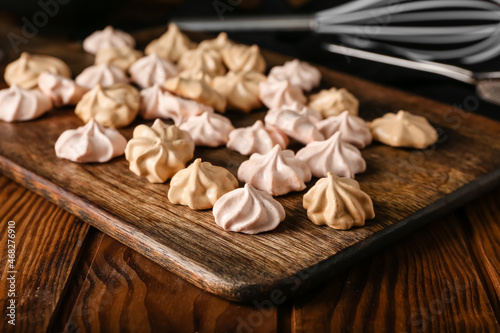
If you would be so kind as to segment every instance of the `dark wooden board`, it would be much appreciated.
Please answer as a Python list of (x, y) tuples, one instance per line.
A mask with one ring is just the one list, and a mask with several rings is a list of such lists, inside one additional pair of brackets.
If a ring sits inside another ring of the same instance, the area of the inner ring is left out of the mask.
[[(323, 68), (323, 87), (346, 87), (361, 100), (360, 114), (366, 121), (401, 108), (426, 117), (444, 134), (438, 145), (425, 151), (392, 148), (375, 143), (362, 152), (369, 169), (357, 177), (362, 187), (373, 199), (377, 216), (364, 227), (343, 231), (312, 225), (302, 207), (302, 193), (291, 194), (277, 199), (286, 207), (287, 219), (273, 232), (252, 236), (224, 232), (214, 223), (211, 211), (193, 212), (187, 207), (171, 205), (167, 198), (168, 185), (151, 184), (129, 172), (127, 161), (122, 157), (104, 165), (90, 164), (82, 165), (57, 159), (52, 148), (56, 140), (64, 130), (82, 125), (70, 109), (56, 110), (35, 121), (23, 123), (0, 123), (0, 168), (4, 174), (61, 206), (77, 216), (201, 288), (231, 300), (248, 300), (271, 297), (273, 292), (294, 295), (327, 279), (357, 258), (368, 255), (376, 248), (402, 236), (460, 205), (499, 183), (500, 179), (500, 123), (445, 105), (381, 86)], [(56, 44), (33, 51), (57, 56), (68, 62), (76, 74), (92, 62), (92, 57), (85, 55), (77, 44), (65, 45)], [(197, 149), (195, 154), (217, 165), (224, 166), (234, 173), (245, 157), (226, 149)], [(237, 127), (250, 124), (264, 114), (259, 112), (243, 117), (237, 114), (228, 114)], [(269, 65), (281, 64), (289, 58), (269, 52), (264, 52)], [(137, 34), (140, 46), (158, 35), (159, 31)], [(121, 131), (128, 139), (131, 135), (132, 126)]]

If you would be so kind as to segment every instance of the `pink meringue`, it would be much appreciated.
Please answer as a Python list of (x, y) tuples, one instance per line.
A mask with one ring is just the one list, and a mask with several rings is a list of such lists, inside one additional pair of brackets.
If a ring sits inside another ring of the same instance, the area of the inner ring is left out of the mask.
[(269, 108), (279, 108), (285, 105), (293, 104), (295, 102), (302, 104), (306, 104), (307, 100), (302, 91), (299, 87), (292, 85), (287, 81), (276, 81), (268, 80), (265, 82), (261, 82), (259, 85), (259, 96), (262, 102)]
[(244, 188), (240, 188), (224, 194), (215, 204), (213, 208), (213, 213), (216, 224), (227, 231), (249, 234), (257, 234), (275, 229), (286, 217), (285, 211), (282, 205), (269, 194), (266, 192), (258, 190), (249, 184), (245, 184)]
[(218, 147), (227, 143), (229, 139), (229, 134), (234, 128), (229, 119), (221, 115), (211, 112), (205, 112), (198, 116), (192, 116), (179, 126), (180, 129), (190, 134), (196, 146)]
[(310, 168), (314, 176), (319, 178), (326, 177), (328, 172), (330, 172), (337, 176), (353, 178), (355, 174), (360, 173), (366, 170), (366, 163), (359, 150), (354, 146), (342, 140), (342, 132), (337, 132), (327, 140), (312, 142), (297, 152), (296, 158), (305, 162)]
[(314, 141), (319, 141), (324, 140), (324, 136), (319, 132), (315, 125), (311, 123), (308, 117), (287, 109), (271, 109), (267, 114), (265, 118), (265, 123), (276, 127), (290, 137), (304, 144)]
[(79, 85), (89, 89), (93, 89), (98, 84), (104, 87), (112, 86), (112, 85), (120, 83), (128, 83), (129, 81), (128, 77), (122, 69), (116, 66), (108, 64), (101, 64), (88, 67), (84, 70), (75, 78), (75, 82)]
[(250, 155), (254, 153), (265, 154), (273, 149), (274, 145), (278, 145), (285, 150), (289, 142), (287, 136), (277, 129), (267, 126), (265, 126), (261, 120), (257, 120), (252, 126), (236, 129), (229, 133), (229, 140), (227, 143), (227, 148), (237, 151), (243, 155)]
[(164, 59), (153, 53), (136, 61), (130, 66), (129, 71), (131, 75), (131, 80), (143, 88), (149, 87), (156, 83), (162, 85), (164, 84), (167, 79), (174, 77), (179, 74), (180, 70), (172, 63)]
[(117, 130), (110, 128), (105, 128), (92, 118), (87, 124), (76, 129), (66, 130), (60, 135), (55, 144), (56, 157), (62, 158), (81, 163), (94, 162), (104, 163), (116, 157), (124, 154), (127, 141)]
[(92, 54), (96, 54), (99, 50), (108, 48), (117, 47), (127, 47), (134, 48), (135, 44), (135, 40), (131, 35), (121, 30), (115, 29), (111, 26), (107, 26), (102, 30), (96, 31), (87, 37), (83, 42), (83, 49), (87, 52)]
[(315, 87), (319, 86), (321, 79), (321, 74), (319, 70), (305, 62), (300, 61), (297, 59), (293, 59), (295, 60), (285, 62), (284, 66), (276, 66), (271, 69), (269, 75), (269, 79), (278, 81), (285, 80), (289, 82), (293, 85), (298, 86), (302, 89), (306, 91), (311, 91)]
[(10, 88), (0, 90), (0, 119), (7, 122), (22, 121), (28, 121), (39, 117), (48, 111), (52, 108), (52, 103), (50, 99), (39, 91), (35, 90), (26, 89), (19, 87), (14, 83)]
[(351, 115), (347, 110), (336, 116), (329, 117), (317, 123), (316, 126), (321, 133), (327, 138), (331, 137), (335, 132), (341, 132), (343, 140), (359, 148), (363, 148), (372, 142), (372, 136), (371, 131), (367, 123), (361, 118)]
[(321, 114), (321, 113), (310, 107), (304, 105), (297, 102), (292, 102), (294, 103), (284, 105), (280, 108), (283, 109), (290, 110), (295, 112), (301, 115), (307, 116), (309, 119), (311, 123), (315, 124), (324, 119), (323, 118)]
[(311, 171), (306, 163), (296, 158), (293, 151), (289, 150), (281, 150), (280, 146), (276, 145), (272, 150), (265, 154), (260, 154), (256, 153), (250, 156), (249, 160), (243, 162), (238, 169), (238, 179), (243, 182), (253, 185), (255, 188), (266, 191), (275, 196), (287, 194), (292, 191), (301, 191), (306, 188), (305, 182), (311, 181)]
[(66, 105), (76, 105), (80, 101), (82, 97), (88, 90), (88, 89), (75, 83), (73, 80), (59, 75), (48, 72), (43, 72), (38, 79), (38, 86), (42, 93), (51, 99), (55, 106), (58, 107)]

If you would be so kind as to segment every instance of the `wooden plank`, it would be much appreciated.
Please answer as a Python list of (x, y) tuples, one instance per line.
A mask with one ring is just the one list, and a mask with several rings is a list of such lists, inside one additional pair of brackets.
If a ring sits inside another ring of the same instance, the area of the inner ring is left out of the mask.
[[(59, 306), (67, 284), (88, 230), (89, 226), (46, 200), (0, 175), (0, 238), (2, 253), (0, 261), (0, 302), (3, 310), (0, 325), (0, 331), (36, 331), (42, 332), (46, 331), (52, 316)], [(15, 269), (16, 315), (16, 326), (9, 325), (5, 316), (8, 303), (12, 299), (8, 295), (9, 286), (6, 279), (11, 276), (7, 261), (7, 246), (8, 234), (7, 230), (9, 221), (15, 221)]]
[(384, 251), (372, 259), (358, 265), (348, 273), (337, 276), (324, 287), (296, 300), (293, 311), (293, 332), (470, 332), (497, 332), (500, 327), (464, 241), (465, 234), (457, 218), (452, 216), (437, 224), (419, 232), (399, 244)]

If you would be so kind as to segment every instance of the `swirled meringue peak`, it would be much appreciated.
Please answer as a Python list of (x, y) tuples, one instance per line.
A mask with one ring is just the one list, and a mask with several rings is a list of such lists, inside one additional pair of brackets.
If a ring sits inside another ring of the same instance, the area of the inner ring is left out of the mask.
[(19, 87), (14, 83), (10, 88), (0, 90), (0, 120), (7, 122), (22, 121), (28, 121), (39, 117), (48, 111), (52, 108), (52, 103), (50, 99), (38, 90), (30, 89), (26, 89)]
[(319, 86), (321, 79), (321, 74), (319, 70), (305, 62), (300, 61), (297, 59), (293, 59), (295, 60), (288, 61), (282, 66), (276, 66), (271, 69), (268, 77), (272, 80), (284, 80), (288, 81), (293, 85), (299, 86), (302, 89), (306, 91), (311, 91), (315, 87)]
[(124, 154), (127, 141), (117, 130), (110, 128), (105, 128), (92, 118), (86, 125), (78, 128), (64, 131), (59, 137), (55, 144), (56, 157), (62, 158), (81, 163), (94, 162), (104, 163), (116, 157)]
[(102, 30), (96, 31), (83, 40), (83, 48), (87, 53), (96, 54), (99, 50), (104, 49), (116, 47), (126, 47), (135, 48), (135, 41), (133, 37), (129, 34), (121, 30), (115, 29), (111, 26), (107, 26)]
[(199, 49), (212, 49), (218, 51), (228, 48), (234, 45), (234, 44), (235, 43), (230, 40), (225, 32), (221, 32), (215, 39), (211, 39), (202, 41), (198, 46)]
[(273, 149), (274, 146), (278, 145), (284, 150), (288, 145), (289, 141), (286, 135), (285, 135), (280, 131), (272, 127), (264, 126), (264, 124), (261, 120), (257, 120), (252, 126), (236, 129), (229, 133), (229, 140), (227, 143), (227, 148), (237, 151), (243, 155), (250, 155), (254, 153), (265, 154)]
[(307, 100), (302, 91), (299, 87), (292, 85), (287, 81), (278, 81), (268, 80), (259, 84), (259, 96), (262, 102), (270, 109), (283, 107), (284, 105), (288, 105), (292, 104), (296, 102), (300, 104), (306, 104)]
[(109, 64), (103, 64), (97, 65), (90, 66), (85, 69), (75, 78), (75, 82), (79, 85), (89, 89), (91, 89), (98, 85), (105, 87), (111, 86), (115, 84), (124, 83), (128, 83), (129, 80), (125, 72), (120, 68), (116, 66)]
[(306, 163), (296, 158), (293, 151), (289, 150), (282, 150), (278, 144), (272, 150), (265, 154), (260, 154), (256, 153), (250, 156), (249, 160), (243, 162), (238, 169), (238, 179), (243, 182), (253, 185), (255, 188), (266, 191), (272, 195), (278, 196), (286, 194), (292, 191), (302, 191), (306, 187), (305, 183), (311, 180), (311, 172)]
[(356, 226), (363, 226), (366, 219), (373, 219), (375, 216), (372, 199), (366, 193), (361, 190), (358, 182), (354, 179), (338, 177), (328, 172), (326, 178), (319, 179), (313, 187), (304, 195), (303, 202), (303, 207), (307, 210), (307, 214), (310, 220), (317, 225), (327, 225), (335, 229), (346, 230)]
[(270, 109), (265, 117), (265, 121), (266, 125), (271, 125), (282, 131), (288, 136), (301, 143), (306, 144), (311, 142), (324, 140), (324, 136), (319, 131), (314, 124), (312, 124), (307, 116), (291, 110), (283, 109)]
[(188, 69), (193, 70), (198, 70), (206, 73), (212, 76), (217, 76), (226, 74), (226, 69), (222, 61), (222, 57), (218, 51), (210, 49), (204, 49), (196, 48), (198, 49), (189, 50), (181, 55), (178, 61), (178, 65), (181, 69), (186, 70)]
[(180, 70), (172, 63), (159, 57), (155, 54), (151, 54), (138, 60), (130, 66), (129, 71), (131, 75), (131, 80), (138, 85), (143, 88), (149, 87), (155, 84), (155, 83), (163, 85), (166, 80), (179, 74)]
[(327, 138), (331, 137), (335, 132), (341, 132), (343, 140), (361, 149), (372, 143), (372, 135), (369, 127), (364, 120), (356, 116), (351, 115), (348, 111), (343, 111), (340, 115), (327, 118), (317, 123), (316, 126), (321, 133)]
[(425, 117), (414, 115), (406, 111), (400, 110), (397, 114), (391, 113), (386, 113), (383, 117), (373, 120), (370, 124), (371, 130), (373, 135), (373, 139), (394, 147), (404, 147), (420, 149), (424, 149), (438, 141), (438, 133)]
[(211, 112), (205, 112), (200, 115), (190, 117), (178, 127), (188, 133), (193, 139), (196, 146), (218, 147), (227, 143), (229, 139), (229, 134), (234, 128), (229, 119), (221, 115)]
[(203, 81), (194, 79), (189, 79), (178, 77), (168, 79), (163, 86), (169, 91), (179, 96), (194, 100), (211, 107), (220, 112), (225, 112), (226, 108), (226, 98), (220, 94)]
[(181, 78), (199, 80), (204, 82), (211, 87), (213, 79), (213, 76), (201, 70), (197, 69), (187, 69), (182, 71), (177, 75)]
[(234, 44), (229, 47), (221, 50), (222, 58), (225, 64), (229, 70), (238, 72), (239, 71), (256, 71), (262, 73), (264, 73), (266, 69), (266, 63), (260, 51), (260, 48), (256, 45), (249, 46), (242, 44)]
[(240, 188), (229, 192), (221, 197), (215, 204), (213, 208), (213, 213), (216, 224), (227, 231), (249, 234), (256, 234), (268, 231), (273, 230), (285, 219), (286, 215), (283, 206), (268, 193), (264, 191), (257, 190), (251, 184), (245, 184), (244, 188)]
[(359, 108), (359, 102), (350, 92), (343, 88), (340, 89), (332, 88), (322, 90), (318, 93), (310, 96), (310, 101), (309, 106), (318, 111), (326, 118), (331, 116), (335, 116), (346, 110), (351, 114), (357, 116)]
[(23, 52), (19, 58), (6, 66), (4, 76), (5, 82), (10, 86), (15, 84), (22, 88), (29, 89), (37, 88), (39, 75), (44, 72), (48, 72), (69, 78), (71, 77), (71, 72), (68, 66), (61, 60), (52, 56), (40, 55), (33, 55), (26, 52)]
[(185, 52), (196, 47), (196, 43), (192, 42), (188, 37), (179, 30), (176, 24), (170, 23), (167, 31), (163, 35), (149, 43), (145, 49), (146, 56), (155, 53), (160, 57), (169, 61), (174, 62), (178, 61), (181, 55)]
[(107, 48), (99, 50), (95, 56), (95, 65), (110, 64), (116, 66), (120, 68), (124, 71), (127, 71), (132, 64), (142, 57), (142, 52), (126, 46), (118, 47)]
[(262, 104), (259, 97), (259, 83), (266, 81), (266, 76), (256, 71), (244, 72), (234, 72), (230, 71), (224, 76), (215, 77), (212, 82), (212, 87), (221, 94), (226, 97), (228, 108), (249, 112), (253, 109), (261, 108)]
[(80, 101), (82, 97), (88, 90), (88, 89), (75, 83), (73, 80), (59, 75), (48, 72), (43, 72), (38, 79), (38, 86), (42, 93), (51, 99), (55, 106), (58, 107), (66, 105), (76, 105)]
[(342, 140), (342, 132), (337, 132), (327, 140), (311, 142), (296, 153), (296, 158), (305, 162), (310, 168), (314, 176), (320, 178), (325, 177), (329, 171), (338, 176), (353, 178), (355, 174), (360, 173), (366, 170), (366, 163), (359, 150), (354, 146)]
[(199, 158), (186, 168), (178, 172), (172, 177), (168, 194), (168, 198), (171, 203), (185, 205), (194, 210), (200, 210), (212, 208), (218, 199), (225, 194), (238, 188), (238, 180), (226, 169), (219, 166), (215, 166), (208, 162), (202, 162), (201, 158)]
[(166, 125), (158, 118), (151, 127), (144, 125), (138, 125), (134, 130), (133, 137), (127, 144), (125, 151), (125, 157), (130, 163), (129, 167), (132, 172), (138, 176), (145, 176), (150, 183), (162, 183), (170, 178), (180, 170), (185, 168), (185, 163), (193, 158), (194, 150), (194, 144), (189, 134), (181, 130), (174, 125)]
[(309, 119), (311, 123), (315, 124), (324, 119), (323, 118), (321, 114), (321, 113), (317, 111), (310, 107), (304, 105), (297, 102), (292, 102), (294, 103), (284, 105), (280, 108), (283, 109), (290, 110), (296, 112), (301, 115), (307, 116)]
[(127, 126), (133, 122), (139, 110), (140, 104), (140, 94), (134, 87), (128, 84), (116, 84), (108, 87), (102, 87), (98, 85), (85, 94), (75, 108), (75, 113), (80, 119), (86, 123), (92, 118), (101, 124), (108, 127), (118, 128)]

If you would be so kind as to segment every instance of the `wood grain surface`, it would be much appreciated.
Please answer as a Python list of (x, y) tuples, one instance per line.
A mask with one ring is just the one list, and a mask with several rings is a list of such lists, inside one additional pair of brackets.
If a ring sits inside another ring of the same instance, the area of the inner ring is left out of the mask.
[[(186, 207), (170, 205), (166, 197), (168, 185), (150, 184), (130, 172), (123, 157), (102, 165), (90, 164), (83, 165), (57, 159), (53, 150), (54, 142), (64, 130), (82, 125), (70, 109), (56, 110), (35, 121), (15, 124), (0, 123), (0, 168), (4, 174), (61, 206), (77, 216), (201, 288), (231, 300), (245, 300), (268, 297), (276, 289), (288, 296), (302, 292), (311, 286), (325, 281), (355, 257), (369, 254), (373, 249), (399, 237), (441, 215), (497, 184), (500, 178), (500, 123), (441, 104), (321, 68), (324, 87), (346, 87), (361, 100), (360, 115), (367, 120), (402, 109), (427, 117), (442, 135), (436, 146), (424, 151), (392, 148), (375, 143), (362, 152), (369, 169), (357, 177), (363, 189), (373, 198), (377, 217), (364, 227), (346, 231), (339, 231), (313, 225), (307, 218), (301, 204), (302, 192), (277, 198), (286, 208), (287, 218), (275, 231), (255, 236), (226, 233), (216, 226), (210, 211), (195, 212)], [(75, 74), (93, 61), (75, 44), (66, 45), (54, 44), (33, 51), (57, 56), (68, 62)], [(196, 155), (217, 165), (224, 166), (234, 173), (245, 157), (226, 149), (196, 149)], [(263, 117), (263, 111), (247, 116), (228, 114), (237, 127), (251, 124), (256, 119)], [(269, 65), (281, 64), (289, 58), (268, 52), (264, 52)], [(155, 31), (136, 35), (141, 45), (159, 33)], [(133, 127), (121, 131), (129, 139)]]

